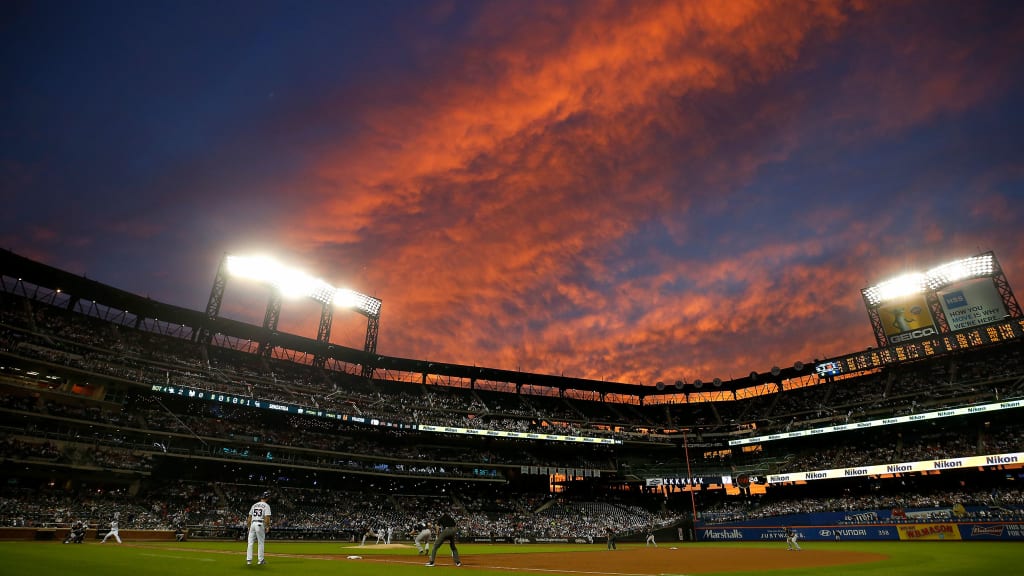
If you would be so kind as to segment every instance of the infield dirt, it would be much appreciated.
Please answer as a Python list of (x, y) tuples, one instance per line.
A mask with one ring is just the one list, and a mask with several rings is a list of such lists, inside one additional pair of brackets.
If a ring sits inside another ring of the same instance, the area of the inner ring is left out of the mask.
[[(852, 551), (805, 549), (801, 551), (789, 551), (784, 548), (775, 549), (759, 548), (744, 549), (724, 548), (677, 547), (662, 546), (658, 548), (636, 548), (587, 552), (550, 552), (476, 555), (462, 555), (462, 567), (498, 570), (534, 570), (548, 572), (600, 574), (626, 576), (655, 576), (667, 574), (688, 574), (735, 571), (772, 570), (820, 567), (875, 562), (887, 559), (887, 555)], [(422, 557), (374, 555), (365, 557), (370, 561), (391, 562), (403, 564), (422, 563)], [(446, 545), (438, 551), (436, 565), (441, 566), (451, 565), (453, 561)]]

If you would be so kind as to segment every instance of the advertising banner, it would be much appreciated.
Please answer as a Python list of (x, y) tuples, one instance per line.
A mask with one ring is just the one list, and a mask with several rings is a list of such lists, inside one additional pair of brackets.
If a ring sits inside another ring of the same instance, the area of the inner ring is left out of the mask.
[(957, 283), (936, 292), (950, 329), (954, 331), (999, 321), (1008, 315), (1002, 299), (993, 282), (990, 278), (978, 278)]
[(868, 465), (848, 468), (807, 471), (796, 471), (785, 474), (768, 475), (767, 480), (769, 484), (854, 477), (877, 476), (887, 474), (931, 472), (931, 471), (996, 466), (1017, 465), (1024, 461), (1024, 452), (1013, 453), (982, 455), (924, 461)]
[(1004, 402), (974, 405), (956, 408), (950, 408), (937, 411), (917, 413), (913, 414), (824, 427), (797, 431), (759, 436), (727, 441), (730, 446), (754, 444), (777, 440), (809, 436), (844, 431), (893, 425), (897, 424), (942, 418), (959, 417), (959, 416), (1013, 409), (1024, 408), (1024, 400), (1013, 400)]
[[(839, 524), (808, 525), (790, 524), (799, 535), (799, 541), (842, 541), (846, 540), (869, 541), (899, 540), (904, 541), (958, 541), (963, 540), (1024, 541), (1024, 523), (1015, 521), (991, 522), (943, 522), (925, 523), (918, 522), (898, 523)], [(704, 541), (772, 541), (783, 542), (785, 538), (785, 528), (782, 524), (773, 526), (739, 525), (698, 526), (696, 530), (698, 539)]]
[[(836, 526), (810, 526), (794, 527), (801, 541), (867, 540), (871, 541), (899, 539), (899, 534), (893, 525), (866, 525)], [(780, 526), (745, 527), (731, 527), (709, 527), (697, 528), (698, 539), (704, 541), (770, 541), (785, 542), (785, 528)]]
[(734, 479), (730, 476), (708, 476), (706, 477), (699, 477), (649, 478), (645, 479), (645, 485), (649, 487), (668, 486), (703, 486), (711, 484), (722, 485), (732, 484)]
[(924, 295), (912, 295), (906, 297), (890, 301), (878, 307), (877, 311), (889, 345), (937, 335), (936, 327)]
[(963, 540), (1024, 540), (1024, 525), (1017, 523), (975, 523), (971, 524), (961, 524), (960, 529), (961, 535)]
[(899, 533), (899, 539), (905, 541), (938, 540), (961, 540), (961, 536), (958, 524), (948, 523), (934, 523), (932, 524), (919, 524), (897, 525), (896, 527)]

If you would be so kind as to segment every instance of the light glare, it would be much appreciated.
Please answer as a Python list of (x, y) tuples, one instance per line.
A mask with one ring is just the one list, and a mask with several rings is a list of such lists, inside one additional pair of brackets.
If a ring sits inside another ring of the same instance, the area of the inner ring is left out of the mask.
[(272, 259), (264, 256), (246, 257), (229, 255), (226, 259), (228, 273), (234, 276), (245, 278), (274, 286), (284, 298), (311, 298), (325, 304), (333, 304), (340, 307), (356, 309), (370, 316), (379, 316), (381, 300), (347, 289), (335, 288), (323, 280), (310, 276), (304, 272), (284, 266)]
[(992, 254), (984, 254), (979, 256), (971, 257), (943, 264), (924, 273), (916, 272), (907, 274), (878, 284), (867, 288), (862, 291), (864, 297), (869, 305), (875, 306), (884, 302), (914, 294), (922, 293), (926, 290), (934, 290), (961, 280), (979, 277), (991, 276), (995, 268)]

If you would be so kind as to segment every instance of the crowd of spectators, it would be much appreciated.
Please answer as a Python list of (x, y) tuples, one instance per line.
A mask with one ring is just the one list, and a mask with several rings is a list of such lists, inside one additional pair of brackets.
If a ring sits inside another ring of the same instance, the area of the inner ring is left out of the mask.
[(774, 498), (766, 496), (718, 501), (701, 510), (700, 515), (707, 524), (722, 524), (825, 512), (843, 512), (846, 523), (908, 522), (958, 519), (965, 521), (995, 519), (1024, 521), (1024, 490), (1013, 488), (1004, 490), (972, 490), (908, 491), (897, 495), (872, 493), (832, 497)]
[[(636, 406), (580, 397), (516, 394), (503, 391), (368, 380), (359, 376), (159, 335), (27, 302), (0, 308), (0, 351), (23, 362), (47, 367), (47, 379), (7, 367), (0, 375), (4, 435), (0, 455), (6, 461), (57, 464), (69, 470), (109, 470), (146, 477), (141, 493), (129, 494), (122, 488), (70, 494), (54, 487), (34, 502), (28, 489), (13, 489), (0, 500), (0, 519), (4, 524), (53, 523), (83, 516), (97, 521), (117, 510), (125, 528), (167, 527), (183, 522), (222, 535), (236, 533), (253, 496), (253, 486), (237, 484), (151, 486), (150, 473), (169, 459), (201, 456), (206, 459), (265, 463), (376, 477), (506, 481), (539, 466), (615, 477), (626, 470), (622, 463), (641, 462), (668, 475), (691, 474), (690, 459), (679, 450), (679, 439), (659, 431), (688, 427), (699, 472), (733, 473), (748, 463), (774, 473), (1024, 450), (1024, 427), (1007, 418), (962, 421), (959, 426), (908, 425), (892, 436), (844, 435), (841, 442), (825, 440), (769, 443), (755, 451), (730, 450), (723, 441), (744, 428), (760, 433), (808, 428), (1024, 396), (1024, 356), (1015, 348), (966, 354), (943, 361), (900, 366), (867, 375), (794, 388), (748, 400)], [(325, 490), (312, 487), (280, 487), (275, 526), (295, 533), (311, 531), (351, 539), (362, 530), (388, 525), (402, 534), (441, 509), (454, 509), (471, 534), (507, 538), (599, 538), (608, 526), (623, 533), (678, 521), (675, 514), (602, 497), (581, 501), (528, 493), (505, 499), (482, 495), (483, 482), (441, 495), (427, 489), (419, 492)], [(574, 445), (425, 434), (403, 426), (379, 427), (192, 399), (151, 390), (166, 386), (237, 395), (398, 423), (614, 437), (627, 442), (618, 446)], [(711, 519), (865, 507), (867, 496), (843, 499), (772, 500), (719, 503), (706, 511)], [(102, 377), (103, 385), (89, 384), (91, 376)]]
[[(479, 506), (483, 496), (470, 493), (417, 494), (383, 491), (397, 488), (385, 484), (356, 491), (329, 489), (280, 487), (273, 490), (274, 538), (296, 538), (311, 535), (353, 542), (368, 530), (376, 533), (390, 528), (395, 540), (408, 540), (416, 524), (434, 522), (444, 510), (456, 515), (464, 538), (598, 538), (608, 526), (623, 534), (641, 531), (653, 525), (671, 525), (679, 519), (676, 515), (651, 513), (637, 505), (602, 501), (578, 502), (566, 500), (547, 501), (549, 497), (536, 494), (505, 495), (502, 509)], [(0, 492), (0, 526), (43, 527), (65, 526), (78, 519), (100, 527), (118, 514), (122, 529), (168, 529), (185, 523), (193, 535), (236, 538), (244, 532), (245, 516), (259, 488), (254, 485), (222, 483), (188, 483), (179, 481), (155, 486), (135, 496), (123, 490), (81, 490), (72, 493), (56, 488), (6, 488)]]
[(761, 432), (792, 430), (992, 400), (1023, 394), (1024, 361), (1020, 353), (1001, 351), (992, 357), (983, 353), (962, 356), (950, 361), (901, 366), (864, 376), (784, 389), (775, 400), (682, 403), (643, 407), (576, 398), (535, 395), (402, 383), (376, 383), (357, 376), (220, 348), (199, 346), (186, 340), (147, 332), (40, 305), (9, 307), (0, 318), (0, 347), (27, 357), (148, 385), (169, 385), (282, 402), (398, 422), (520, 431), (551, 431), (634, 440), (672, 441), (654, 432), (685, 426), (709, 436), (753, 425)]

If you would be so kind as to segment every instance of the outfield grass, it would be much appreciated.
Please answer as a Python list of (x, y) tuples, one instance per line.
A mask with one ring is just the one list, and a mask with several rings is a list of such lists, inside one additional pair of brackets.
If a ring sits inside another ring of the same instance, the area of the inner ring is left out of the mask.
[[(301, 576), (422, 576), (426, 573), (459, 573), (465, 576), (508, 576), (520, 573), (507, 570), (485, 570), (439, 564), (429, 569), (422, 566), (423, 560), (413, 548), (376, 550), (335, 543), (289, 542), (270, 541), (267, 546), (268, 562), (267, 566), (246, 566), (244, 562), (245, 543), (232, 542), (145, 543), (64, 545), (59, 542), (0, 542), (0, 575), (9, 576), (100, 576), (267, 576), (278, 575)], [(767, 570), (755, 572), (720, 572), (719, 576), (772, 576), (785, 574), (795, 576), (943, 576), (1008, 575), (1024, 573), (1024, 547), (1019, 543), (953, 542), (846, 542), (804, 543), (805, 548), (815, 548), (872, 552), (891, 556), (888, 560), (866, 564), (802, 570)], [(463, 557), (501, 553), (531, 553), (575, 551), (582, 553), (608, 553), (603, 545), (507, 545), (463, 544), (459, 547)], [(357, 560), (312, 558), (308, 555), (358, 555), (367, 558), (377, 554), (409, 556), (409, 564), (385, 564)], [(702, 547), (735, 548), (737, 555), (750, 548), (776, 547), (780, 544), (678, 543), (682, 554), (689, 548)], [(643, 547), (639, 545), (623, 545), (619, 548)], [(448, 547), (443, 547), (440, 554), (445, 555)], [(600, 576), (590, 571), (589, 576)]]

